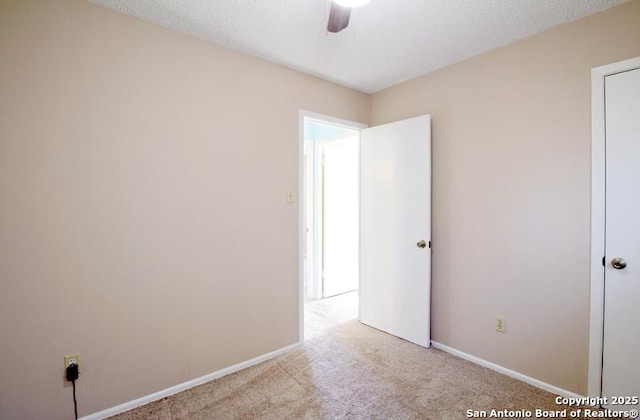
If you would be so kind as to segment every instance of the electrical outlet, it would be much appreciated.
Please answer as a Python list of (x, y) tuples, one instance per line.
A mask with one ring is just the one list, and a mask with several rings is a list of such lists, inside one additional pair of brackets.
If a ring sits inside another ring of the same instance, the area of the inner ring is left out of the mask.
[(78, 372), (82, 371), (81, 370), (81, 367), (80, 354), (72, 354), (74, 355), (69, 355), (64, 357), (64, 365), (65, 371), (68, 366), (72, 364), (76, 364), (78, 367)]
[(496, 316), (496, 319), (495, 330), (502, 333), (506, 333), (506, 317), (502, 316)]

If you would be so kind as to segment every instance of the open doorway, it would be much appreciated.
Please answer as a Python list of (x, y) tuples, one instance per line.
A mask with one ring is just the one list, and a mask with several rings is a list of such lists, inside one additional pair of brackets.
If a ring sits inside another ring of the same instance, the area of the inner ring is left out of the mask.
[(304, 339), (310, 339), (326, 332), (334, 325), (358, 317), (359, 247), (359, 154), (360, 126), (341, 123), (327, 117), (305, 115), (303, 119), (302, 193), (302, 228), (303, 232), (302, 257), (304, 315)]

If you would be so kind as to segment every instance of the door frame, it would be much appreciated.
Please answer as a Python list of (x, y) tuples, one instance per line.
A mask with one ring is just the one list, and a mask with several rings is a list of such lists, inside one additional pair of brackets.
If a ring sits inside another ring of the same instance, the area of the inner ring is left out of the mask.
[(592, 124), (591, 147), (591, 257), (590, 280), (590, 313), (588, 387), (588, 397), (601, 397), (603, 341), (604, 337), (604, 284), (605, 274), (603, 262), (605, 255), (605, 167), (605, 77), (611, 75), (635, 69), (640, 67), (640, 57), (636, 57), (591, 69), (591, 113)]
[(353, 130), (361, 130), (369, 126), (365, 124), (305, 110), (299, 110), (298, 169), (298, 239), (298, 303), (299, 333), (298, 342), (303, 344), (304, 340), (304, 257), (303, 259), (305, 234), (304, 219), (303, 197), (304, 189), (304, 127), (305, 119), (312, 119), (321, 122)]

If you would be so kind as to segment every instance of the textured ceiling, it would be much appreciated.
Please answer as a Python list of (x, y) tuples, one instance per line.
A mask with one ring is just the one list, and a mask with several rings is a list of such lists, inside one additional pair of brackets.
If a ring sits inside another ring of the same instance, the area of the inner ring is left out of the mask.
[(475, 55), (559, 25), (622, 3), (627, 0), (372, 0), (369, 4), (352, 10), (350, 26), (339, 34), (326, 33), (328, 0), (88, 0), (94, 3), (185, 33), (193, 35), (230, 49), (249, 54), (368, 93), (372, 93)]

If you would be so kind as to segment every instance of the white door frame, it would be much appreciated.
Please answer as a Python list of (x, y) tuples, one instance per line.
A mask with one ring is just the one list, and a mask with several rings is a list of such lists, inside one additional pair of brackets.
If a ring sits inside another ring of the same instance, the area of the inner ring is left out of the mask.
[(589, 397), (601, 397), (602, 363), (604, 329), (604, 273), (603, 258), (605, 254), (605, 109), (605, 77), (614, 74), (640, 68), (640, 57), (638, 57), (591, 69), (592, 117), (591, 163), (591, 269), (590, 273), (591, 283), (589, 351), (588, 390)]
[(298, 307), (299, 315), (299, 343), (304, 343), (304, 271), (303, 260), (305, 227), (303, 226), (304, 222), (304, 209), (302, 204), (304, 187), (303, 183), (304, 179), (303, 175), (304, 149), (304, 123), (306, 118), (333, 125), (350, 129), (360, 130), (369, 127), (365, 124), (304, 110), (299, 110), (299, 130), (298, 153), (298, 220), (298, 245), (299, 303)]

